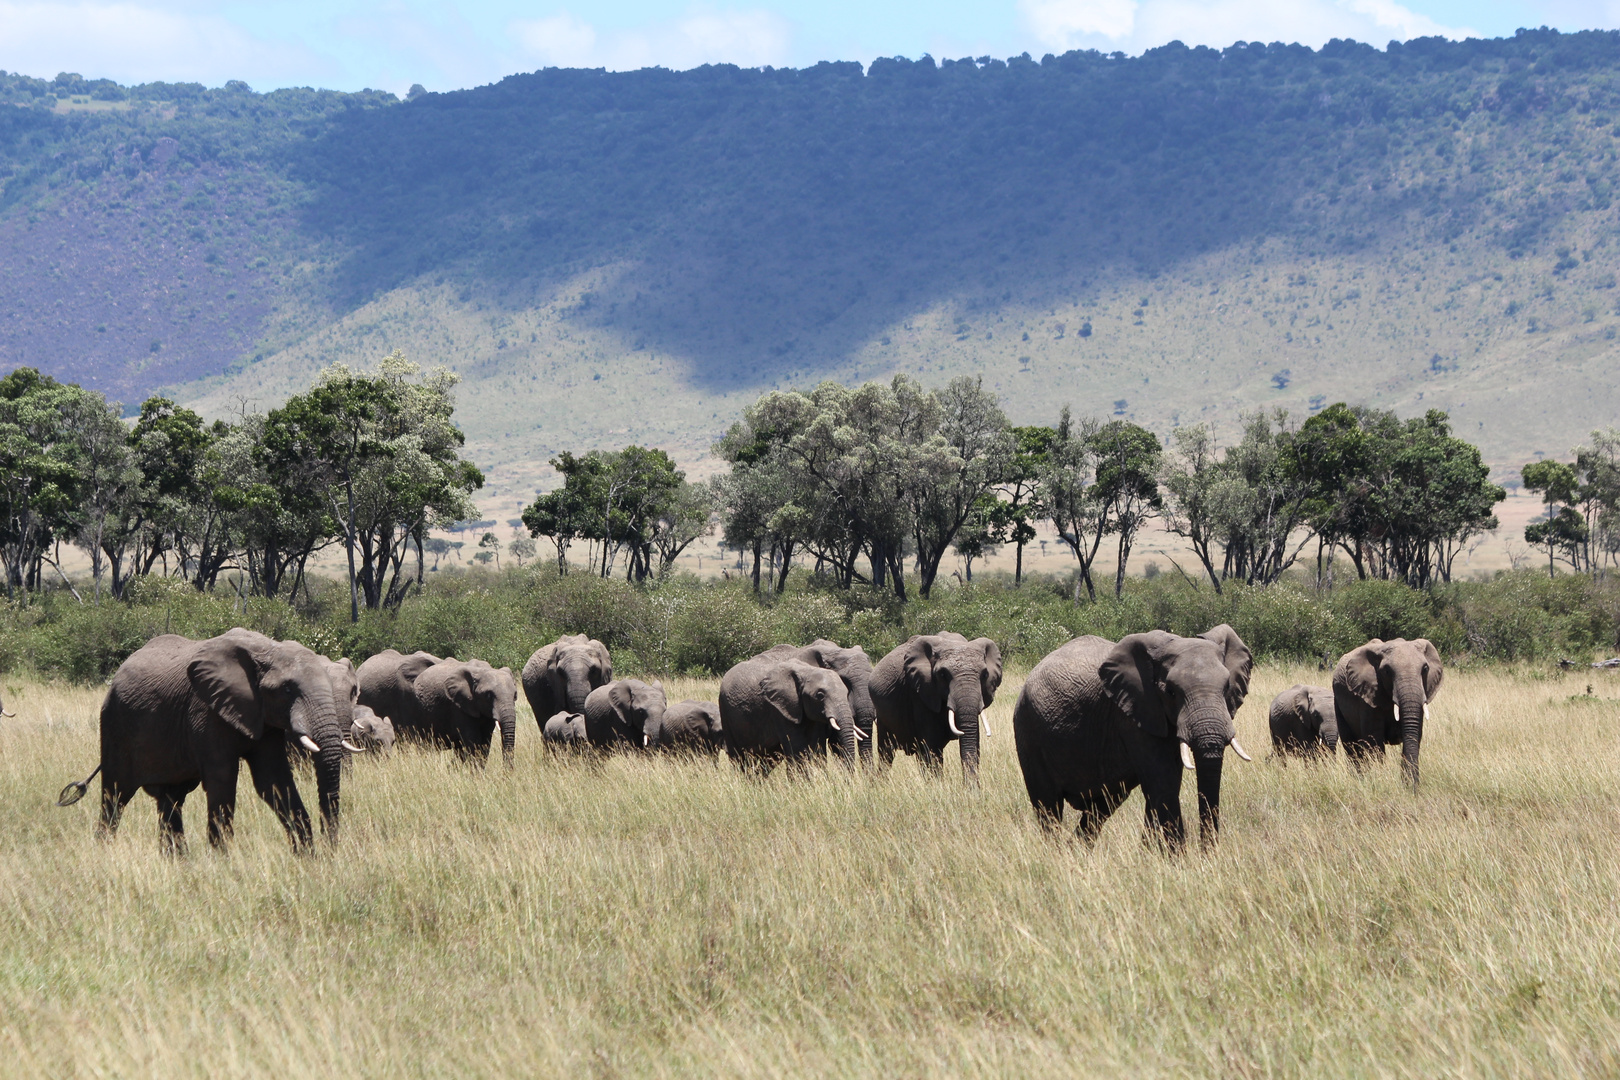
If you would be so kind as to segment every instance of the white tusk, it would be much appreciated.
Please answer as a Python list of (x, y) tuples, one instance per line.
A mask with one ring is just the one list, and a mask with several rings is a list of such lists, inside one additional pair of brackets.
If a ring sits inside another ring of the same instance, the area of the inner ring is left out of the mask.
[(827, 719), (834, 731), (841, 731), (841, 728), (835, 715), (828, 714)]
[(1230, 744), (1238, 756), (1243, 760), (1247, 762), (1253, 760), (1250, 756), (1242, 747), (1234, 735)]
[(342, 741), (343, 747), (353, 753), (367, 753), (366, 748), (352, 744), (346, 739)]
[(991, 735), (990, 725), (987, 714), (981, 714), (981, 719), (980, 723), (981, 729), (981, 737), (988, 739)]
[(0, 717), (13, 718), (17, 715), (13, 712), (2, 709), (0, 709)]
[(959, 738), (963, 733), (957, 726), (954, 709), (947, 709), (947, 720), (950, 731)]
[(1425, 703), (1423, 711), (1423, 719), (1426, 724), (1430, 718), (1430, 712), (1429, 705)]
[(864, 739), (869, 739), (868, 735), (856, 727), (855, 730), (857, 741)]
[(300, 735), (298, 743), (311, 753), (320, 753), (320, 746), (308, 735)]
[(643, 744), (644, 748), (650, 746), (650, 736), (644, 733), (643, 740)]
[(1195, 770), (1195, 764), (1190, 746), (1185, 742), (1180, 742), (1180, 753), (1183, 766), (1186, 770)]

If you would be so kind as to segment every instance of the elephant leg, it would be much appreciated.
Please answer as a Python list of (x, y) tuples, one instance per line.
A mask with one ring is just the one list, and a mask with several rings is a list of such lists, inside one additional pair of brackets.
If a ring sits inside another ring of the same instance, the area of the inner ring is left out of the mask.
[(895, 754), (900, 745), (898, 740), (886, 725), (879, 724), (877, 729), (876, 738), (878, 745), (877, 753), (878, 759), (885, 771), (892, 767)]
[(185, 854), (185, 845), (183, 819), (183, 805), (186, 795), (194, 788), (194, 784), (149, 785), (146, 789), (157, 801), (161, 844), (166, 855), (181, 856)]
[(1359, 773), (1375, 761), (1381, 762), (1385, 755), (1384, 745), (1375, 739), (1355, 739), (1344, 742), (1347, 757)]
[(1072, 801), (1079, 815), (1075, 834), (1089, 846), (1094, 844), (1105, 822), (1128, 795), (1128, 790), (1121, 784), (1086, 793)]
[(919, 766), (923, 772), (932, 777), (938, 777), (942, 775), (944, 745), (935, 746), (931, 743), (918, 739), (907, 749), (917, 758)]
[(101, 839), (110, 841), (116, 833), (123, 811), (138, 789), (127, 785), (121, 785), (104, 774), (102, 782), (102, 813), (97, 829), (97, 834)]
[(858, 760), (863, 771), (871, 771), (874, 764), (872, 731), (868, 729), (859, 729), (865, 734), (866, 739), (858, 739)]
[(313, 841), (311, 821), (298, 793), (283, 746), (279, 755), (261, 748), (260, 752), (247, 758), (256, 792), (276, 814), (291, 840), (294, 850), (301, 852), (309, 849)]
[(232, 837), (238, 780), (240, 768), (239, 762), (233, 758), (228, 763), (205, 771), (203, 787), (207, 798), (208, 816), (207, 828), (209, 842), (215, 849), (224, 850)]
[(1180, 801), (1180, 764), (1178, 759), (1172, 764), (1176, 772), (1166, 777), (1158, 777), (1152, 782), (1144, 782), (1143, 789), (1146, 804), (1144, 824), (1146, 839), (1158, 838), (1169, 852), (1178, 853), (1183, 849), (1185, 841), (1185, 828)]

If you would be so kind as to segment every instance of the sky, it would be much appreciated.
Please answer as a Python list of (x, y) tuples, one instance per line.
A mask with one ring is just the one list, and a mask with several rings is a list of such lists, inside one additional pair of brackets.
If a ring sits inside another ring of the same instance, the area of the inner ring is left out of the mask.
[(828, 0), (741, 0), (735, 4), (685, 0), (129, 0), (0, 0), (0, 69), (44, 77), (67, 71), (123, 82), (194, 81), (213, 86), (239, 78), (257, 90), (300, 85), (352, 90), (368, 87), (403, 93), (416, 82), (435, 92), (470, 87), (541, 67), (688, 68), (707, 63), (801, 67), (823, 60), (869, 61), (880, 56), (1035, 56), (1084, 47), (1135, 54), (1173, 40), (1219, 47), (1241, 40), (1299, 42), (1316, 47), (1337, 36), (1377, 44), (1435, 34), (1454, 38), (1508, 36), (1518, 27), (1547, 25), (1563, 30), (1620, 27), (1620, 0)]

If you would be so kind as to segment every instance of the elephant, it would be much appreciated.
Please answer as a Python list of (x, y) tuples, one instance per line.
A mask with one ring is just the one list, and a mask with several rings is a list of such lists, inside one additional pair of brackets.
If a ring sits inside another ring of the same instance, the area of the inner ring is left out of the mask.
[(426, 667), (413, 681), (412, 688), (422, 721), (421, 728), (406, 728), (393, 716), (398, 734), (424, 739), (435, 745), (455, 750), (462, 758), (482, 765), (488, 758), (495, 729), (499, 726), (503, 758), (509, 767), (513, 761), (515, 737), (517, 683), (509, 667), (495, 668), (484, 661), (447, 659)]
[(563, 637), (533, 653), (522, 669), (521, 678), (524, 691), (538, 725), (543, 728), (546, 721), (559, 712), (584, 713), (586, 698), (596, 689), (614, 680), (611, 657), (607, 648), (601, 641), (579, 634)]
[(836, 737), (841, 759), (852, 769), (856, 764), (858, 735), (844, 682), (835, 672), (794, 659), (777, 658), (766, 655), (742, 662), (730, 668), (722, 679), (718, 704), (728, 757), (740, 765), (768, 773), (778, 760), (803, 761), (824, 750), (829, 735)]
[(1419, 778), (1419, 753), (1423, 727), (1428, 718), (1428, 705), (1438, 693), (1443, 679), (1443, 667), (1437, 649), (1426, 639), (1384, 641), (1376, 638), (1342, 656), (1332, 676), (1333, 698), (1339, 736), (1351, 761), (1360, 768), (1374, 757), (1383, 758), (1385, 744), (1402, 745), (1402, 777), (1415, 793)]
[(616, 680), (592, 690), (585, 700), (583, 729), (586, 742), (592, 746), (607, 749), (628, 746), (636, 748), (650, 747), (658, 741), (667, 703), (662, 685), (658, 681), (650, 684), (634, 679)]
[(675, 752), (684, 751), (718, 755), (724, 745), (723, 729), (718, 702), (687, 700), (667, 706), (655, 746), (664, 751)]
[(90, 777), (63, 790), (62, 805), (78, 800), (98, 771), (102, 778), (102, 807), (99, 832), (109, 839), (116, 831), (124, 808), (139, 789), (156, 798), (164, 847), (175, 854), (185, 849), (182, 810), (185, 797), (201, 783), (207, 799), (209, 842), (218, 849), (226, 845), (232, 830), (240, 765), (246, 759), (256, 791), (275, 812), (297, 852), (309, 849), (313, 838), (311, 823), (294, 781), (287, 749), (289, 740), (302, 744), (312, 754), (323, 830), (331, 842), (338, 836), (340, 783), (347, 746), (344, 737), (352, 712), (334, 692), (330, 661), (296, 642), (275, 640), (240, 627), (202, 642), (171, 634), (157, 636), (130, 656), (114, 675), (100, 712), (101, 762)]
[(587, 741), (584, 713), (570, 713), (564, 711), (553, 714), (541, 727), (542, 738), (548, 744), (586, 745)]
[(349, 733), (349, 742), (370, 752), (380, 752), (386, 755), (391, 752), (396, 738), (395, 730), (389, 718), (379, 716), (366, 705), (355, 705), (353, 712), (353, 719)]
[(411, 736), (424, 731), (428, 725), (414, 690), (414, 681), (424, 670), (440, 662), (439, 657), (421, 650), (408, 656), (391, 649), (373, 655), (361, 664), (356, 674), (359, 690), (356, 703), (371, 708), (377, 716), (389, 718), (396, 735)]
[[(366, 752), (367, 747), (354, 737), (354, 719), (359, 693), (359, 688), (356, 670), (351, 660), (347, 657), (334, 661), (324, 656), (319, 656), (332, 688), (334, 700), (338, 703), (340, 724), (352, 751)], [(309, 759), (309, 751), (296, 741), (288, 745), (289, 754), (296, 760), (304, 761)]]
[(988, 638), (969, 640), (959, 634), (944, 632), (933, 635), (916, 635), (884, 656), (873, 670), (870, 687), (877, 718), (878, 755), (885, 767), (891, 765), (896, 749), (915, 756), (927, 770), (938, 773), (946, 744), (959, 739), (964, 777), (971, 783), (977, 783), (981, 736), (989, 737), (988, 720), (983, 715), (993, 701), (1002, 679), (1002, 664), (998, 646)]
[(1028, 676), (1012, 714), (1015, 744), (1028, 795), (1039, 820), (1052, 830), (1061, 825), (1065, 801), (1080, 813), (1078, 833), (1089, 844), (1110, 815), (1139, 784), (1145, 794), (1147, 835), (1157, 834), (1170, 852), (1181, 851), (1186, 840), (1179, 796), (1183, 769), (1196, 773), (1202, 843), (1213, 846), (1219, 829), (1220, 782), (1225, 749), (1229, 744), (1243, 760), (1252, 760), (1237, 741), (1233, 717), (1247, 695), (1252, 664), (1251, 652), (1232, 628), (1224, 624), (1191, 639), (1159, 631), (1127, 636), (1117, 643), (1093, 635), (1077, 638), (1045, 657)]
[(777, 645), (761, 656), (795, 659), (836, 672), (844, 683), (858, 733), (857, 742), (860, 759), (863, 765), (869, 766), (872, 761), (872, 743), (876, 714), (870, 688), (873, 666), (865, 651), (858, 646), (845, 648), (828, 639), (818, 639), (807, 646)]
[(1326, 687), (1297, 684), (1276, 696), (1270, 707), (1270, 725), (1274, 755), (1281, 762), (1292, 756), (1299, 756), (1309, 759), (1333, 756), (1338, 742), (1338, 733), (1332, 690)]

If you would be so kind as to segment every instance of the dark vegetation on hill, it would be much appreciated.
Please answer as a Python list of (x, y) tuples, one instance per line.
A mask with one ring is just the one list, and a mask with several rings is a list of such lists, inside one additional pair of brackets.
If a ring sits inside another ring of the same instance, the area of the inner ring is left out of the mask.
[(1083, 293), (1109, 273), (1153, 275), (1187, 256), (1280, 237), (1326, 258), (1388, 243), (1471, 244), (1572, 271), (1591, 253), (1552, 246), (1571, 215), (1611, 213), (1610, 120), (1619, 103), (1620, 34), (1523, 31), (1512, 39), (1455, 43), (1426, 38), (1381, 50), (1353, 43), (1154, 49), (1138, 59), (1084, 52), (1034, 59), (823, 64), (803, 70), (545, 71), (400, 104), (390, 95), (157, 84), (126, 88), (103, 80), (0, 78), (0, 273), (14, 307), (0, 319), (0, 356), (129, 396), (257, 358), (358, 303), (408, 281), (446, 282), (463, 290), (531, 290), (582, 268), (630, 260), (611, 288), (580, 296), (570, 315), (622, 331), (628, 345), (697, 358), (692, 376), (714, 388), (791, 372), (802, 382), (894, 322), (948, 294), (990, 309), (1016, 294)]

